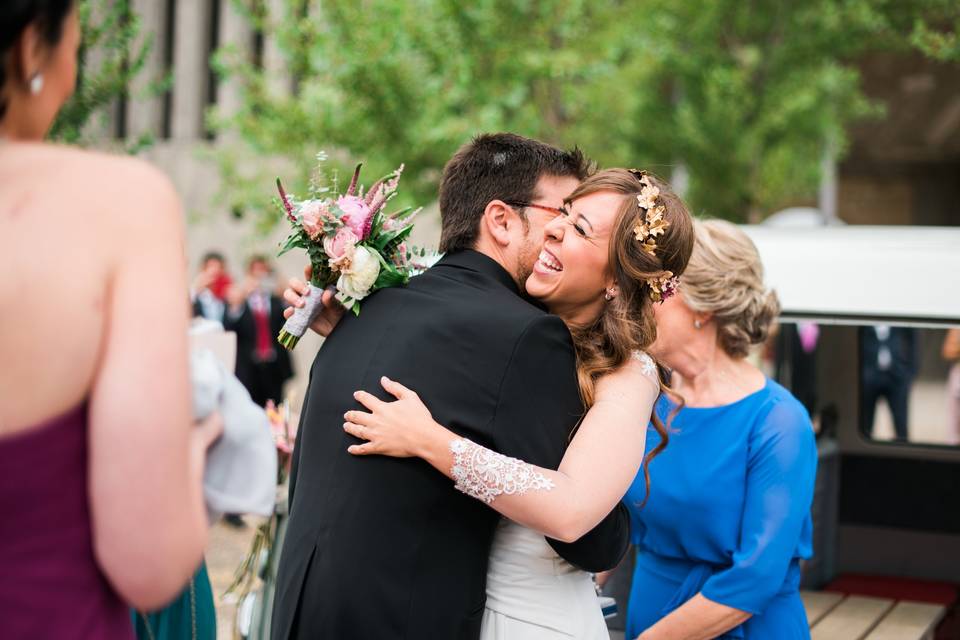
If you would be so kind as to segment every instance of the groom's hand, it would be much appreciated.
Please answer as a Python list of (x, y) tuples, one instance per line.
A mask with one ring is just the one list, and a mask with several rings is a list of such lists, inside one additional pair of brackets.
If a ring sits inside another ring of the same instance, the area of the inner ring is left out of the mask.
[[(345, 312), (345, 308), (335, 299), (335, 292), (333, 288), (328, 288), (323, 292), (322, 297), (323, 310), (311, 324), (309, 329), (326, 338), (337, 325)], [(283, 293), (284, 300), (291, 306), (284, 310), (284, 317), (289, 318), (294, 312), (294, 308), (304, 307), (304, 300), (310, 293), (310, 288), (307, 283), (296, 278), (289, 278), (288, 286)], [(312, 275), (312, 268), (308, 265), (304, 270), (305, 278), (308, 282)]]

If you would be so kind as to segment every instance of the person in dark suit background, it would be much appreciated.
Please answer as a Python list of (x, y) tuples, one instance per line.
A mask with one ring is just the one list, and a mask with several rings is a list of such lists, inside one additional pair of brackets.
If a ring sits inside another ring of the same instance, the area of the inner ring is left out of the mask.
[[(420, 459), (354, 458), (346, 448), (360, 442), (342, 429), (346, 410), (361, 408), (352, 395), (361, 388), (387, 400), (379, 376), (402, 379), (418, 390), (436, 418), (458, 434), (505, 454), (556, 470), (582, 413), (572, 339), (563, 322), (529, 303), (519, 293), (538, 255), (548, 214), (542, 207), (557, 208), (587, 172), (582, 155), (510, 134), (481, 136), (460, 150), (444, 170), (440, 196), (443, 260), (406, 286), (381, 290), (364, 300), (361, 316), (346, 314), (316, 356), (302, 412), (290, 483), (290, 518), (279, 566), (272, 630), (272, 638), (433, 638), (473, 640), (479, 637), (484, 610), (486, 572), (498, 514), (457, 489)], [(626, 551), (630, 526), (622, 503), (593, 530), (572, 544), (547, 540), (560, 556), (586, 571), (615, 567)]]
[(916, 330), (908, 327), (892, 327), (888, 325), (860, 327), (859, 333), (861, 360), (861, 432), (868, 437), (872, 437), (877, 402), (881, 397), (886, 400), (892, 414), (896, 439), (902, 441), (908, 440), (908, 406), (911, 387), (919, 368), (919, 344)]
[(812, 418), (817, 415), (818, 409), (817, 348), (820, 331), (817, 324), (808, 322), (792, 323), (780, 323), (775, 339), (775, 379), (786, 387), (805, 407)]
[(285, 322), (283, 311), (286, 305), (276, 293), (272, 267), (264, 256), (253, 256), (248, 261), (245, 281), (231, 288), (227, 296), (227, 306), (223, 322), (225, 330), (236, 332), (237, 343), (236, 374), (257, 404), (263, 407), (269, 399), (278, 403), (283, 400), (283, 385), (293, 374), (289, 353), (277, 343), (276, 338)]

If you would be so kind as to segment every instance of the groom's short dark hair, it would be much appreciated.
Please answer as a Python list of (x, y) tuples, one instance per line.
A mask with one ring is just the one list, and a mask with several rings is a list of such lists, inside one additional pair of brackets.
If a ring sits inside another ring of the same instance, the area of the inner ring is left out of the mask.
[(590, 173), (590, 163), (579, 149), (566, 151), (536, 140), (509, 133), (481, 134), (460, 148), (444, 168), (440, 187), (439, 202), (442, 226), (440, 248), (444, 253), (472, 248), (478, 239), (481, 218), (488, 203), (497, 199), (509, 202), (529, 202), (534, 199), (537, 181), (543, 176), (570, 177), (582, 180)]

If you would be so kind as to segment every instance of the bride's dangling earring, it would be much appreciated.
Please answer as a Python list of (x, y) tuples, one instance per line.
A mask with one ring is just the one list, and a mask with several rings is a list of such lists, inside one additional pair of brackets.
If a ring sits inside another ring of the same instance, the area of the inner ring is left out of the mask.
[(42, 90), (44, 85), (44, 79), (42, 73), (38, 72), (31, 77), (29, 84), (30, 93), (35, 96), (39, 94)]

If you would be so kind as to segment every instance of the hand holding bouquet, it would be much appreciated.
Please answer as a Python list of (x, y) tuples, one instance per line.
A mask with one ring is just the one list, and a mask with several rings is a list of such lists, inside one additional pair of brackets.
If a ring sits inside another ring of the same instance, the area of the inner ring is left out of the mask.
[(396, 193), (403, 166), (375, 183), (365, 194), (358, 183), (361, 166), (358, 165), (345, 194), (296, 201), (284, 191), (278, 178), (277, 184), (282, 208), (293, 229), (279, 255), (296, 247), (307, 250), (311, 262), (310, 294), (287, 321), (278, 338), (279, 343), (289, 350), (293, 349), (312, 321), (322, 310), (321, 298), (324, 288), (335, 285), (336, 299), (355, 314), (359, 314), (361, 301), (371, 293), (382, 288), (404, 284), (418, 271), (405, 242), (413, 228), (413, 218), (419, 210), (404, 209), (390, 214), (385, 213), (386, 206)]

